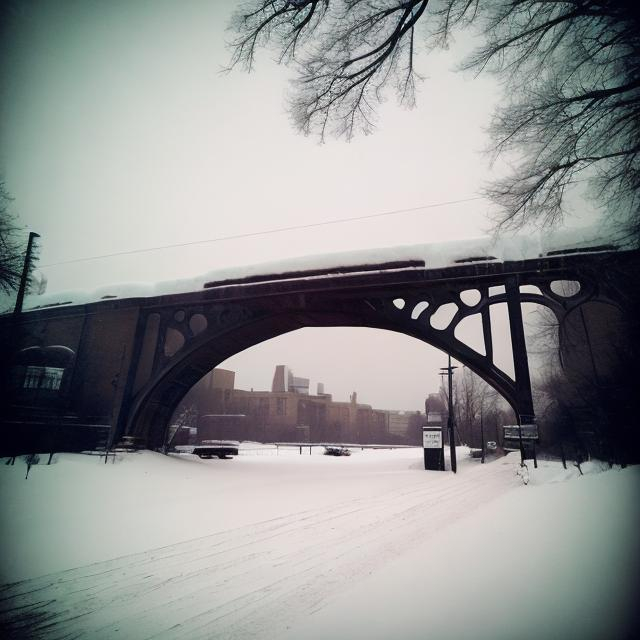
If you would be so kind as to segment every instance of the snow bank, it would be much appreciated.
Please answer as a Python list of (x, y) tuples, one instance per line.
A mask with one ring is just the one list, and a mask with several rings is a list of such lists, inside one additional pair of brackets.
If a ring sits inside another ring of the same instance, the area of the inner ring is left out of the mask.
[(525, 235), (474, 238), (455, 242), (420, 244), (307, 256), (279, 261), (211, 271), (197, 277), (157, 283), (137, 283), (117, 284), (102, 287), (93, 291), (66, 291), (40, 296), (27, 296), (24, 306), (25, 310), (60, 304), (84, 304), (104, 299), (146, 297), (199, 291), (207, 283), (272, 275), (276, 278), (285, 274), (294, 272), (333, 269), (409, 261), (423, 262), (427, 269), (448, 267), (471, 258), (475, 261), (509, 261), (540, 257), (549, 253), (603, 246), (611, 243), (610, 237), (604, 235), (600, 228), (589, 227), (583, 229), (533, 233)]

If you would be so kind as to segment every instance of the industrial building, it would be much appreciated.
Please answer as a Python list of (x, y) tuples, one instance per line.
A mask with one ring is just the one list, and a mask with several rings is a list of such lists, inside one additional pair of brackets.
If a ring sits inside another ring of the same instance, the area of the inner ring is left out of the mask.
[(228, 438), (269, 442), (334, 442), (372, 444), (419, 444), (425, 416), (419, 412), (403, 412), (374, 409), (370, 405), (358, 403), (356, 391), (352, 393), (348, 402), (333, 402), (332, 394), (325, 393), (323, 384), (319, 382), (316, 395), (309, 394), (309, 379), (298, 377), (285, 365), (278, 365), (275, 369), (271, 391), (240, 390), (235, 388), (235, 372), (223, 369), (214, 369), (197, 383), (185, 397), (182, 408), (194, 407), (198, 416), (198, 426), (210, 438)]

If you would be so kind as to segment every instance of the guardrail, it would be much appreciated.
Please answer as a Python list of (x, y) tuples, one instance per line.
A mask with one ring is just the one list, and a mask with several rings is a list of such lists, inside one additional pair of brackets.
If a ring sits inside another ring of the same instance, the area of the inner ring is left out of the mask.
[(311, 455), (314, 448), (321, 448), (330, 447), (352, 449), (388, 449), (415, 448), (419, 445), (383, 444), (365, 444), (353, 443), (331, 442), (303, 443), (294, 442), (277, 442), (261, 444), (253, 449), (245, 443), (242, 443), (239, 455), (249, 451), (255, 452), (264, 451), (276, 451), (277, 456), (281, 449), (286, 450), (288, 449), (293, 450), (298, 449), (299, 455), (307, 454)]

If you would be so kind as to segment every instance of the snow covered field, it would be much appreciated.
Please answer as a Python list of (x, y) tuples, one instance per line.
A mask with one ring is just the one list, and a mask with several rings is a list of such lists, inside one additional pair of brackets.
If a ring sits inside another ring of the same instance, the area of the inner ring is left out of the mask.
[(120, 455), (114, 464), (90, 456), (58, 455), (51, 466), (36, 465), (25, 482), (26, 464), (0, 465), (0, 496), (2, 507), (2, 583), (0, 631), (5, 638), (284, 638), (289, 639), (360, 638), (631, 638), (637, 595), (640, 468), (609, 469), (595, 462), (583, 465), (584, 476), (555, 462), (542, 462), (524, 486), (514, 454), (483, 465), (459, 452), (459, 474), (423, 471), (421, 449), (362, 451), (340, 458), (246, 446), (235, 460), (200, 460), (192, 456), (163, 456), (149, 452)]

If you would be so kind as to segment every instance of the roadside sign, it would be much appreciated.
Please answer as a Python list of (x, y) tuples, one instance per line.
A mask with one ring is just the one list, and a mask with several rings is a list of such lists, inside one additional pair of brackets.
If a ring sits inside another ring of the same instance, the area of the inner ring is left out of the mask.
[(423, 436), (423, 446), (424, 464), (425, 470), (445, 471), (443, 439), (441, 427), (427, 426), (422, 426)]
[(503, 426), (503, 436), (505, 440), (514, 440), (519, 441), (520, 437), (520, 429), (521, 431), (523, 441), (527, 440), (529, 441), (533, 440), (537, 441), (539, 439), (538, 432), (538, 426), (535, 424), (524, 424), (519, 427), (518, 425), (507, 425)]
[(442, 438), (442, 432), (439, 428), (438, 430), (423, 430), (423, 448), (430, 449), (439, 449), (443, 447)]

